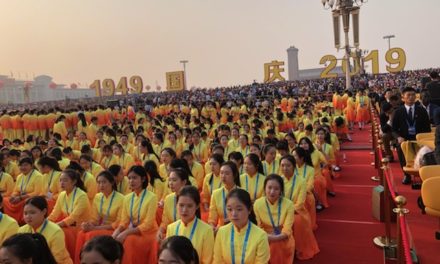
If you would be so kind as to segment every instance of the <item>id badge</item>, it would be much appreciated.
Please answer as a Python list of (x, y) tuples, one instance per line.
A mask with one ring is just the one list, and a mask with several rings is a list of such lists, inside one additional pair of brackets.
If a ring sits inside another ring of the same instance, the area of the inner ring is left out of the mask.
[(416, 130), (415, 126), (410, 126), (408, 129), (408, 134), (412, 136), (415, 136), (416, 134)]
[(281, 231), (279, 227), (274, 228), (274, 231), (273, 231), (275, 235), (280, 235), (281, 233)]

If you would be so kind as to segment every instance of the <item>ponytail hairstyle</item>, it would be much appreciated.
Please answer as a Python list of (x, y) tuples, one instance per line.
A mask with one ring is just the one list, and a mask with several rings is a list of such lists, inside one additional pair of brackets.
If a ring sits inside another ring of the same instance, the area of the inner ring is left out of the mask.
[(263, 174), (264, 174), (264, 169), (262, 164), (258, 156), (259, 155), (257, 155), (253, 153), (249, 153), (246, 157), (246, 158), (250, 158), (249, 159), (255, 167), (256, 168), (258, 173)]
[(156, 154), (152, 145), (150, 141), (146, 140), (144, 140), (141, 142), (141, 146), (147, 149), (147, 150), (149, 154), (153, 154), (159, 161), (160, 159), (160, 157)]
[(24, 233), (22, 234), (16, 234), (12, 236), (3, 242), (2, 247), (8, 250), (11, 254), (17, 258), (22, 262), (29, 262), (39, 264), (57, 264), (52, 254), (45, 238), (45, 237), (38, 233)]
[(194, 248), (191, 241), (187, 238), (183, 236), (171, 236), (163, 241), (160, 248), (158, 255), (158, 259), (160, 259), (160, 256), (164, 250), (168, 250), (173, 256), (175, 258), (182, 261), (185, 264), (199, 264), (199, 257), (197, 252)]
[(154, 183), (155, 179), (159, 179), (160, 181), (164, 182), (158, 171), (157, 166), (155, 162), (151, 160), (149, 160), (145, 162), (144, 167), (147, 173), (149, 180), (150, 185), (154, 187)]
[(186, 184), (184, 185), (191, 185), (191, 183), (189, 179), (189, 175), (187, 171), (185, 169), (181, 168), (173, 168), (172, 170), (171, 168), (170, 175), (173, 171), (181, 180), (182, 181), (186, 180)]
[[(68, 168), (61, 173), (64, 174), (70, 178), (71, 180), (75, 182), (75, 187), (79, 188), (85, 192), (87, 191), (84, 184), (78, 171), (71, 168)], [(71, 165), (67, 166), (70, 167), (70, 166)]]
[(257, 224), (256, 218), (255, 214), (253, 210), (251, 198), (249, 193), (245, 190), (239, 188), (235, 188), (230, 192), (229, 193), (226, 198), (226, 204), (231, 198), (235, 198), (245, 205), (245, 206), (249, 211), (250, 212), (249, 219), (252, 223)]
[(121, 166), (117, 164), (114, 164), (112, 165), (107, 169), (115, 178), (118, 177), (119, 174), (122, 169), (122, 167)]
[(117, 241), (110, 236), (97, 236), (88, 241), (82, 248), (80, 254), (81, 259), (84, 253), (90, 252), (94, 251), (99, 253), (106, 261), (113, 263), (117, 261), (122, 264), (123, 252), (124, 254), (124, 249), (121, 243)]
[(103, 177), (107, 179), (106, 180), (110, 182), (114, 191), (117, 191), (116, 176), (113, 175), (110, 171), (106, 170), (104, 170), (97, 175), (96, 179), (97, 181), (99, 177)]
[(171, 169), (180, 168), (184, 170), (188, 173), (188, 176), (194, 177), (188, 163), (185, 159), (181, 158), (182, 159), (174, 159), (171, 161), (169, 166)]
[(200, 195), (197, 188), (193, 186), (184, 186), (178, 193), (176, 199), (177, 203), (179, 199), (179, 198), (184, 196), (187, 197), (191, 198), (195, 203), (197, 207), (196, 213), (196, 217), (200, 219), (201, 219), (200, 203), (201, 201)]

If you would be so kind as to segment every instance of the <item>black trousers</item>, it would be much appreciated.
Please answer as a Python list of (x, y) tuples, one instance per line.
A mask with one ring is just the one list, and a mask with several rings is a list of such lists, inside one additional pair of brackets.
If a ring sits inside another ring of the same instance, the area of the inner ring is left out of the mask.
[[(403, 167), (406, 166), (406, 162), (405, 157), (401, 148), (401, 145), (399, 144), (397, 144), (397, 152), (399, 160), (400, 165), (403, 171)], [(406, 173), (404, 173), (405, 178), (406, 177), (410, 177), (410, 175)]]

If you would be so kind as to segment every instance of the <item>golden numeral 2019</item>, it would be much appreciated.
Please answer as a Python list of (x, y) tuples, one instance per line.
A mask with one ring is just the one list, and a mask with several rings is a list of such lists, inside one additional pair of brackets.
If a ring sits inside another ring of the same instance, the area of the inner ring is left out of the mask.
[[(401, 48), (392, 48), (387, 51), (385, 55), (385, 59), (388, 64), (386, 67), (386, 70), (391, 73), (403, 71), (406, 65), (406, 55), (405, 51)], [(328, 61), (329, 63), (321, 73), (321, 78), (334, 78), (338, 76), (337, 74), (331, 72), (337, 67), (337, 58), (333, 55), (326, 55), (321, 58), (319, 63), (325, 65)], [(379, 50), (373, 50), (363, 58), (363, 64), (371, 61), (372, 69), (372, 74), (379, 74)], [(361, 67), (359, 64), (359, 60), (354, 53), (350, 56), (354, 59), (354, 66), (350, 73), (351, 76), (359, 74)], [(347, 70), (347, 63), (344, 59), (342, 62), (342, 69), (345, 74)]]

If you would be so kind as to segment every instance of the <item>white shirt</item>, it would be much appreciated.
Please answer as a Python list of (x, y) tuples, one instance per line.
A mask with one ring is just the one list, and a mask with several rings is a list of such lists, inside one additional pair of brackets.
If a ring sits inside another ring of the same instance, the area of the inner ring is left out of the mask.
[(413, 105), (409, 106), (405, 104), (404, 107), (405, 105), (406, 113), (408, 114), (410, 108), (412, 108), (412, 119), (414, 119), (415, 109), (415, 105)]

